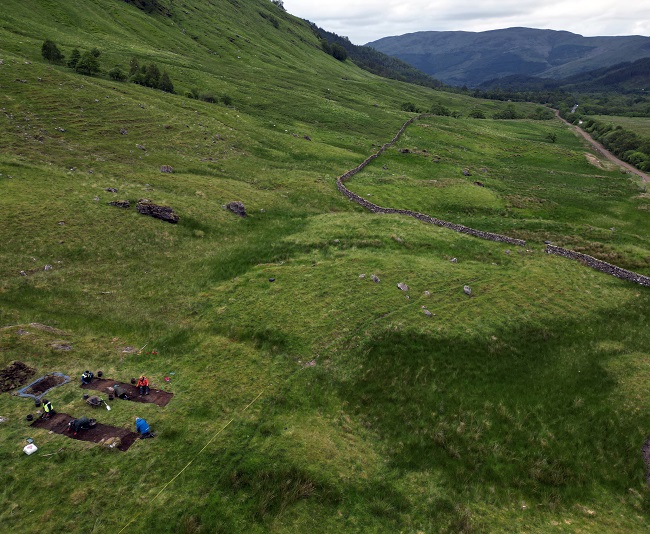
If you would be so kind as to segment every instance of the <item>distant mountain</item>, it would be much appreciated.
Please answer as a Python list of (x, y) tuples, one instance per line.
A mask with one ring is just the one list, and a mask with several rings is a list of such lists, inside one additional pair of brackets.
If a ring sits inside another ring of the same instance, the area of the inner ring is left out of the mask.
[(482, 32), (453, 31), (449, 32), (420, 32), (398, 36), (382, 38), (367, 45), (386, 54), (399, 58), (447, 84), (459, 86), (476, 86), (488, 80), (516, 75), (561, 79), (592, 70), (609, 67), (624, 62), (650, 57), (650, 37), (639, 36), (585, 37), (570, 32), (524, 28), (511, 28)]
[(515, 75), (491, 80), (480, 84), (479, 88), (489, 90), (498, 88), (506, 90), (521, 91), (539, 91), (559, 89), (577, 92), (593, 92), (610, 91), (622, 93), (645, 91), (650, 92), (650, 58), (644, 58), (633, 62), (625, 62), (609, 67), (594, 70), (578, 74), (562, 79)]

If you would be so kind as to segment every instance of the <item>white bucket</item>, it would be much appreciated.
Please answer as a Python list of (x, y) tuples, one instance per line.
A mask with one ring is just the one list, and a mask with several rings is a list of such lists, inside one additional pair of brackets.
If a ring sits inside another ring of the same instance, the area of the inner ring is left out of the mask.
[(23, 448), (23, 451), (28, 455), (30, 455), (37, 451), (39, 449), (32, 443), (30, 443)]

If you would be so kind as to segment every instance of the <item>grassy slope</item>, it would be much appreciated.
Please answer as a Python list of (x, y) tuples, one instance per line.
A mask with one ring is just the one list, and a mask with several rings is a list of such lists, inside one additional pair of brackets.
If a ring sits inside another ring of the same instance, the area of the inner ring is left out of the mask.
[[(528, 251), (485, 242), (394, 216), (372, 216), (339, 197), (333, 179), (389, 139), (408, 115), (397, 111), (404, 100), (425, 107), (434, 100), (458, 111), (499, 106), (382, 80), (323, 54), (307, 28), (276, 11), (278, 30), (257, 12), (272, 9), (267, 2), (192, 3), (175, 9), (173, 20), (151, 18), (121, 2), (7, 2), (1, 15), (0, 118), (0, 178), (3, 245), (0, 251), (0, 325), (23, 325), (30, 335), (17, 335), (17, 327), (0, 329), (0, 365), (19, 358), (44, 372), (62, 370), (76, 377), (87, 367), (124, 380), (145, 370), (158, 385), (170, 375), (175, 398), (167, 408), (119, 403), (100, 421), (128, 427), (136, 414), (148, 418), (160, 439), (138, 443), (125, 455), (27, 428), (23, 419), (30, 402), (1, 394), (3, 470), (0, 474), (0, 522), (25, 531), (118, 531), (138, 513), (134, 531), (437, 531), (469, 529), (640, 531), (648, 528), (648, 502), (639, 450), (648, 428), (648, 291), (540, 253), (543, 238), (613, 255), (648, 273), (647, 220), (637, 186), (619, 173), (588, 165), (580, 141), (554, 123), (430, 119), (410, 128), (400, 147), (424, 149), (441, 159), (392, 150), (349, 185), (377, 203), (415, 209), (463, 223), (533, 239)], [(47, 35), (65, 49), (100, 47), (103, 68), (127, 64), (132, 54), (165, 65), (180, 94), (193, 87), (234, 97), (233, 109), (96, 78), (84, 78), (40, 61), (40, 44)], [(175, 227), (106, 205), (107, 201), (145, 197), (174, 207), (182, 221)], [(51, 392), (58, 410), (80, 415), (85, 412), (78, 390), (72, 384)], [(75, 350), (63, 354), (48, 347), (58, 336), (25, 325), (35, 321), (64, 329)], [(242, 221), (220, 207), (231, 200), (243, 200), (252, 216)], [(30, 435), (44, 454), (66, 447), (59, 455), (25, 457), (20, 449)], [(122, 347), (147, 344), (159, 354), (123, 355)], [(410, 300), (394, 286), (400, 281), (410, 285)], [(549, 130), (558, 130), (558, 144), (543, 141)], [(164, 485), (194, 458), (195, 462), (169, 486)], [(162, 164), (173, 165), (174, 175), (158, 173)], [(232, 423), (203, 451), (204, 445), (232, 419)], [(469, 300), (461, 290), (471, 284), (475, 296)], [(421, 305), (437, 315), (427, 320)]]

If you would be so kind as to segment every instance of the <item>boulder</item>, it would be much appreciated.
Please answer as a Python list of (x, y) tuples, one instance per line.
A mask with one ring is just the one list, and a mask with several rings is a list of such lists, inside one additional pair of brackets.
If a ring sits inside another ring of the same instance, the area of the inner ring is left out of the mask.
[(149, 216), (174, 224), (178, 223), (179, 219), (179, 216), (175, 214), (172, 208), (167, 206), (160, 206), (150, 202), (145, 199), (140, 199), (137, 204), (137, 209), (140, 214)]
[(225, 208), (243, 218), (247, 216), (245, 207), (243, 203), (239, 201), (234, 201), (227, 204)]

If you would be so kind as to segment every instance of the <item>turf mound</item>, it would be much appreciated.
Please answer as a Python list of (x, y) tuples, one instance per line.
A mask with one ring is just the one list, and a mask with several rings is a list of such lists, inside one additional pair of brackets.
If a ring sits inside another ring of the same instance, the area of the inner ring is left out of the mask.
[(68, 429), (68, 423), (75, 418), (67, 414), (57, 413), (48, 419), (39, 419), (33, 422), (31, 426), (63, 435), (72, 439), (97, 443), (113, 438), (119, 438), (120, 444), (116, 447), (121, 451), (125, 451), (139, 438), (138, 434), (123, 428), (98, 423), (92, 428), (81, 431), (75, 436)]
[(173, 397), (173, 393), (166, 392), (158, 389), (150, 388), (150, 394), (145, 396), (140, 396), (137, 387), (131, 384), (108, 379), (102, 379), (94, 378), (89, 384), (82, 384), (81, 387), (85, 389), (90, 389), (108, 393), (108, 388), (116, 384), (121, 385), (127, 392), (130, 401), (144, 403), (153, 403), (161, 407), (166, 406)]
[(15, 361), (0, 371), (0, 393), (14, 389), (26, 383), (36, 372), (36, 370), (19, 361)]

